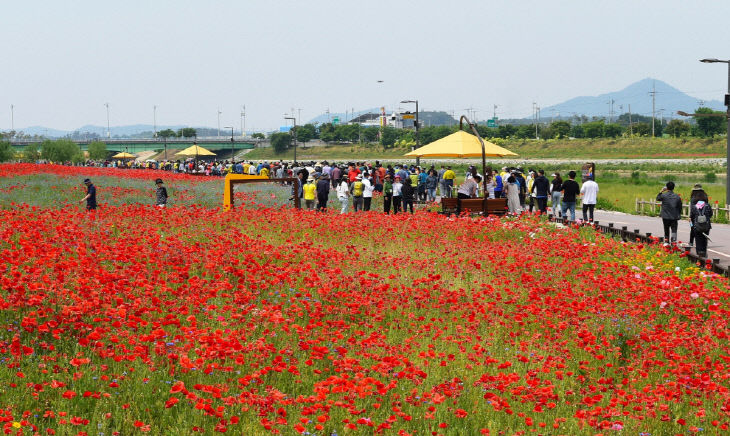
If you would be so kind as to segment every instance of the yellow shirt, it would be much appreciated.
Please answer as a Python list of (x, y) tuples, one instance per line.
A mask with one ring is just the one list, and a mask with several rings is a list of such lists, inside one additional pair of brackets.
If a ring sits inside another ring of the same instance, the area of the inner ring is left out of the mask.
[(303, 192), (305, 201), (306, 200), (314, 200), (315, 198), (316, 186), (314, 183), (308, 183), (303, 186)]
[(454, 171), (449, 169), (450, 170), (445, 171), (442, 177), (443, 179), (447, 180), (451, 180), (455, 179), (455, 175)]
[(247, 174), (249, 173), (249, 169), (251, 165), (247, 163), (243, 165), (243, 174)]
[(269, 177), (269, 171), (266, 167), (262, 168), (259, 175), (261, 176), (268, 177)]

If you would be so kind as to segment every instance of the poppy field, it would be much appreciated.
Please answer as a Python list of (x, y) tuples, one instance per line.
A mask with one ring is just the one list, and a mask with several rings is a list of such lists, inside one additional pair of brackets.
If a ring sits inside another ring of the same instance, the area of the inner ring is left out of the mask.
[[(423, 211), (410, 215), (317, 213), (264, 204), (254, 195), (240, 195), (240, 206), (229, 213), (220, 209), (223, 181), (142, 171), (0, 164), (0, 324), (0, 425), (5, 434), (74, 435), (303, 434), (328, 436), (354, 434), (468, 435), (489, 434), (723, 434), (730, 424), (730, 334), (727, 280), (657, 246), (618, 242), (587, 228), (563, 228), (537, 218), (451, 218)], [(89, 214), (80, 203), (84, 176), (98, 181), (99, 209)], [(173, 186), (172, 206), (165, 209), (151, 207), (155, 177)], [(56, 190), (34, 184), (36, 179), (52, 180)]]

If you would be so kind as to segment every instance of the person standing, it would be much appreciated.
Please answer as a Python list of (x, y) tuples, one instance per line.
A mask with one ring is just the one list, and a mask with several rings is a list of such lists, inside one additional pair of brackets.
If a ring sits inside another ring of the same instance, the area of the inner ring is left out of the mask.
[(594, 211), (597, 201), (597, 195), (599, 191), (598, 184), (590, 178), (583, 183), (580, 193), (582, 198), (582, 211), (583, 221), (594, 222)]
[(452, 190), (454, 185), (455, 173), (451, 168), (451, 166), (448, 166), (442, 177), (443, 188), (442, 197), (446, 197), (448, 198), (452, 197)]
[(373, 195), (375, 188), (372, 178), (372, 172), (365, 172), (362, 182), (364, 186), (363, 191), (363, 211), (370, 211)]
[(303, 193), (305, 202), (305, 206), (307, 210), (313, 210), (315, 206), (316, 191), (317, 189), (314, 177), (310, 176), (307, 181), (303, 188)]
[(96, 188), (88, 178), (84, 180), (84, 183), (87, 188), (87, 193), (85, 197), (80, 200), (80, 203), (86, 201), (86, 210), (88, 211), (95, 210), (97, 207), (96, 192)]
[(414, 212), (413, 205), (415, 190), (412, 184), (412, 180), (409, 176), (405, 181), (401, 189), (402, 196), (403, 210), (404, 213), (407, 213), (410, 206), (410, 211), (413, 215)]
[(665, 243), (676, 243), (677, 239), (677, 232), (678, 222), (681, 218), (682, 208), (682, 202), (680, 197), (673, 191), (675, 187), (675, 183), (669, 180), (657, 196), (656, 201), (661, 203), (661, 207), (660, 216), (663, 222)]
[(513, 174), (506, 179), (506, 183), (504, 185), (504, 194), (507, 199), (508, 210), (510, 214), (520, 214), (521, 210), (519, 196), (519, 187)]
[(330, 190), (330, 186), (329, 175), (323, 174), (317, 183), (316, 187), (317, 193), (318, 203), (317, 210), (324, 212), (326, 211), (329, 194)]
[(527, 182), (523, 174), (523, 170), (520, 167), (515, 173), (515, 178), (519, 186), (519, 193), (520, 205), (523, 210), (525, 209), (526, 201), (527, 186)]
[(163, 183), (162, 179), (159, 178), (155, 180), (156, 186), (156, 206), (160, 208), (165, 208), (167, 203), (168, 198), (168, 194), (166, 188)]
[(419, 201), (425, 202), (427, 197), (427, 192), (426, 181), (428, 176), (425, 169), (421, 167), (418, 177), (418, 195)]
[(538, 210), (543, 214), (547, 214), (547, 206), (548, 192), (550, 188), (550, 184), (549, 180), (545, 176), (545, 171), (542, 169), (540, 169), (537, 176), (534, 181), (532, 187), (537, 205)]
[(695, 205), (690, 207), (690, 214), (691, 232), (695, 234), (696, 246), (696, 254), (701, 257), (707, 257), (707, 241), (709, 232), (711, 228), (711, 223), (710, 221), (713, 214), (712, 207), (704, 201), (700, 200)]
[(551, 199), (553, 215), (555, 218), (560, 217), (560, 205), (562, 185), (562, 178), (558, 172), (552, 174), (553, 179), (551, 182), (550, 193), (551, 191)]
[(436, 196), (436, 190), (438, 183), (438, 178), (435, 169), (431, 169), (427, 177), (425, 182), (425, 186), (427, 191), (428, 201), (435, 202)]
[(575, 222), (575, 215), (576, 197), (580, 192), (580, 188), (578, 184), (575, 180), (576, 172), (571, 170), (568, 174), (569, 180), (562, 183), (562, 192), (563, 196), (562, 201), (562, 217), (566, 219), (566, 212), (570, 209), (570, 220)]
[(389, 214), (390, 212), (393, 194), (393, 184), (391, 180), (391, 174), (386, 174), (384, 178), (383, 190), (384, 213)]
[(363, 194), (364, 188), (363, 177), (361, 174), (357, 174), (355, 181), (351, 185), (350, 189), (353, 199), (353, 207), (355, 212), (361, 211), (363, 207)]
[(502, 177), (500, 173), (496, 172), (495, 171), (494, 180), (495, 184), (494, 193), (494, 198), (502, 198), (504, 182)]
[[(690, 208), (694, 207), (698, 201), (704, 201), (705, 203), (709, 203), (708, 197), (706, 193), (703, 189), (701, 184), (697, 183), (699, 184), (695, 184), (692, 190), (690, 198)], [(690, 237), (688, 246), (692, 248), (695, 237), (695, 233), (690, 228)], [(691, 219), (690, 222), (691, 225)]]
[(395, 179), (393, 186), (393, 194), (392, 198), (393, 206), (393, 214), (397, 214), (400, 210), (402, 203), (402, 189), (403, 185), (401, 182), (401, 177), (396, 174)]
[(347, 182), (347, 178), (343, 177), (338, 184), (336, 189), (337, 195), (341, 205), (341, 214), (345, 214), (347, 212), (349, 201), (350, 192), (349, 187)]

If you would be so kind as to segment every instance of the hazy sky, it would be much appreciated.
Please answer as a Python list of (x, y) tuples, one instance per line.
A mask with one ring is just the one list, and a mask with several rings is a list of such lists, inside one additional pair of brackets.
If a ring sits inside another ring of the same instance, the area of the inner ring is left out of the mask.
[(284, 114), (300, 108), (302, 122), (323, 113), (386, 106), (390, 111), (402, 99), (418, 99), (422, 110), (445, 110), (465, 114), (464, 108), (475, 107), (479, 119), (487, 118), (496, 103), (499, 118), (530, 116), (533, 100), (544, 107), (581, 95), (595, 95), (620, 89), (647, 76), (660, 79), (696, 97), (720, 100), (727, 88), (727, 65), (698, 63), (704, 57), (730, 58), (730, 1), (704, 1), (558, 1), (351, 1), (207, 0), (40, 1), (0, 0), (0, 38), (3, 48), (0, 95), (0, 129), (10, 129), (10, 104), (14, 104), (15, 128), (37, 125), (68, 130), (87, 124), (106, 125), (105, 101), (110, 104), (111, 126), (153, 122), (153, 105), (157, 105), (157, 125), (174, 124), (217, 127), (217, 109), (222, 110), (221, 125), (240, 126), (241, 105), (246, 105), (246, 129), (272, 129), (283, 124)]

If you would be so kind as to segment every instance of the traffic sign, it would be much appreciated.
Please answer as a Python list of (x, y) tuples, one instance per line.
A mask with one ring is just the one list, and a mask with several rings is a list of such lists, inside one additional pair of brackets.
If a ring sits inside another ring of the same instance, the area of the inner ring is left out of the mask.
[(495, 117), (496, 118), (488, 119), (487, 122), (487, 127), (497, 127), (497, 118)]
[(402, 117), (404, 119), (414, 119), (416, 115), (407, 113), (405, 114), (403, 114)]
[(340, 118), (336, 116), (336, 117), (333, 118), (332, 124), (334, 125), (338, 125), (340, 122)]

